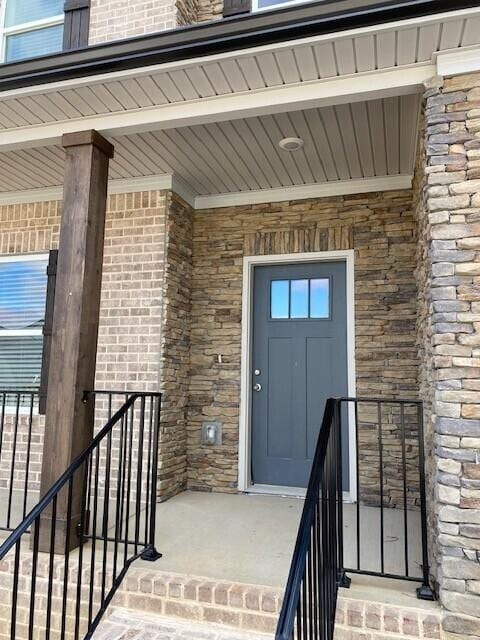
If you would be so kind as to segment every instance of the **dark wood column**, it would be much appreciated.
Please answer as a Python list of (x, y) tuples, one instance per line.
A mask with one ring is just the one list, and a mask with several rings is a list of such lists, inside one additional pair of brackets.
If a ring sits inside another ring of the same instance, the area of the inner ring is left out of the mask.
[[(51, 351), (50, 357), (41, 484), (42, 496), (47, 491), (71, 463), (90, 443), (93, 433), (93, 399), (82, 402), (84, 391), (94, 389), (104, 242), (105, 219), (109, 160), (113, 155), (113, 146), (95, 130), (64, 135), (62, 142), (66, 154), (63, 203), (60, 232)], [(55, 550), (62, 552), (65, 547), (67, 504), (67, 491), (58, 497)], [(78, 540), (75, 529), (80, 517), (82, 484), (79, 473), (73, 488), (70, 548), (75, 547)], [(51, 521), (47, 514), (40, 525), (40, 546), (42, 550), (49, 550)]]

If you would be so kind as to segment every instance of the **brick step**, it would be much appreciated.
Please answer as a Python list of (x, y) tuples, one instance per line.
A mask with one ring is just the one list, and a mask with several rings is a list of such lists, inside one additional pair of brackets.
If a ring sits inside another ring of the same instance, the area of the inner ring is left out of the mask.
[[(251, 633), (273, 634), (277, 624), (282, 600), (283, 590), (270, 587), (214, 580), (206, 578), (147, 570), (132, 567), (112, 602), (113, 606), (165, 616), (169, 618), (179, 618), (193, 623), (218, 625)], [(419, 640), (438, 640), (440, 636), (440, 607), (435, 603), (422, 603), (410, 595), (407, 600), (408, 606), (404, 602), (407, 595), (401, 594), (399, 604), (395, 604), (395, 590), (382, 602), (360, 597), (356, 587), (355, 597), (348, 597), (352, 592), (342, 589), (338, 602), (335, 640)]]
[(93, 636), (93, 640), (153, 640), (268, 640), (269, 635), (241, 631), (227, 627), (204, 622), (200, 623), (150, 614), (134, 612), (130, 609), (117, 608), (101, 624)]
[(132, 567), (120, 587), (113, 601), (113, 606), (148, 612), (157, 615), (181, 618), (194, 622), (204, 622), (222, 625), (247, 631), (272, 634), (276, 627), (281, 604), (282, 590), (269, 587), (213, 580), (208, 578), (161, 572)]

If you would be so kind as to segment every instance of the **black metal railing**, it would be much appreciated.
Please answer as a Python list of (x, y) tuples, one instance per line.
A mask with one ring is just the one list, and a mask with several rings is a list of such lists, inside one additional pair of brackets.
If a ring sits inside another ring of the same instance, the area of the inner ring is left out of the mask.
[[(43, 449), (44, 417), (39, 415), (39, 391), (21, 390), (0, 390), (0, 531), (13, 531), (23, 520), (31, 508), (37, 503), (39, 498)], [(118, 409), (126, 402), (133, 392), (127, 391), (102, 391), (85, 392), (84, 400), (90, 395), (94, 395), (94, 412), (95, 432), (99, 431)], [(105, 468), (100, 468), (99, 480), (102, 484)], [(135, 440), (134, 447), (139, 444)]]
[(429, 583), (429, 568), (426, 507), (423, 406), (421, 401), (409, 399), (355, 398), (341, 398), (337, 402), (343, 425), (352, 424), (351, 434), (355, 446), (350, 448), (350, 454), (354, 453), (351, 480), (354, 486), (349, 488), (351, 505), (343, 501), (344, 521), (345, 552), (343, 566), (347, 572), (420, 582), (421, 586), (416, 592), (420, 599), (434, 600), (434, 595)]
[(71, 465), (0, 547), (0, 570), (2, 574), (2, 593), (9, 595), (1, 608), (1, 619), (9, 608), (8, 620), (0, 620), (3, 636), (13, 640), (18, 637), (32, 638), (87, 639), (91, 637), (130, 565), (138, 558), (154, 560), (159, 557), (154, 544), (160, 410), (161, 394), (149, 393), (132, 393), (116, 411), (112, 406), (113, 394), (96, 392), (96, 402), (102, 397), (113, 414), (88, 447)]
[(343, 583), (344, 577), (341, 571), (343, 525), (342, 520), (342, 493), (340, 455), (341, 449), (341, 430), (339, 426), (338, 404), (332, 399), (328, 399), (326, 405), (318, 439), (294, 552), (276, 634), (277, 640), (290, 640), (290, 638), (328, 640), (333, 639), (338, 586)]
[(38, 492), (34, 488), (39, 484), (41, 465), (41, 436), (38, 432), (38, 391), (0, 390), (0, 531), (11, 531), (23, 520), (38, 496)]
[(424, 460), (423, 407), (421, 402), (414, 400), (388, 400), (377, 398), (329, 398), (327, 402), (318, 438), (306, 495), (276, 634), (276, 640), (302, 639), (329, 640), (333, 639), (338, 588), (351, 586), (347, 572), (421, 582), (416, 594), (422, 599), (433, 600), (434, 594), (429, 583)]

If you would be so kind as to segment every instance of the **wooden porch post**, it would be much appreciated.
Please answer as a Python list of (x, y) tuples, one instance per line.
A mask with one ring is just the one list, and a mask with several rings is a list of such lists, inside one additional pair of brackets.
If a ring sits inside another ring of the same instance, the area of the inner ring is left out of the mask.
[[(61, 222), (52, 338), (49, 371), (41, 486), (43, 496), (75, 458), (87, 447), (93, 436), (93, 397), (85, 403), (81, 400), (85, 390), (93, 390), (95, 374), (104, 242), (105, 217), (109, 160), (113, 155), (113, 146), (95, 130), (63, 135), (62, 143), (66, 153), (62, 218)], [(58, 499), (54, 549), (59, 552), (65, 551), (67, 512), (67, 492), (63, 490)], [(74, 482), (69, 542), (70, 549), (78, 545), (75, 529), (80, 519), (82, 484), (79, 473)], [(42, 520), (39, 539), (41, 550), (50, 550), (50, 519), (47, 514)]]

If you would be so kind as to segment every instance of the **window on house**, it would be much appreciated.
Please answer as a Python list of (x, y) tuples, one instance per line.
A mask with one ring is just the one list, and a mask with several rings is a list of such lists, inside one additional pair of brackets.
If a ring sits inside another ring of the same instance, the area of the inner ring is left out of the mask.
[(0, 390), (37, 390), (39, 386), (41, 369), (43, 337), (42, 332), (45, 315), (47, 280), (46, 269), (49, 256), (29, 255), (30, 256), (0, 257)]
[(252, 0), (252, 11), (258, 11), (276, 8), (280, 8), (286, 6), (292, 5), (303, 4), (311, 0)]
[(271, 319), (324, 319), (329, 317), (330, 301), (329, 289), (330, 283), (328, 278), (314, 278), (310, 279), (275, 280), (271, 282)]
[(0, 61), (11, 62), (61, 51), (63, 42), (64, 0), (7, 0), (3, 9), (3, 34), (1, 48)]

